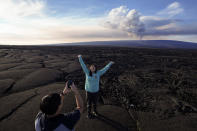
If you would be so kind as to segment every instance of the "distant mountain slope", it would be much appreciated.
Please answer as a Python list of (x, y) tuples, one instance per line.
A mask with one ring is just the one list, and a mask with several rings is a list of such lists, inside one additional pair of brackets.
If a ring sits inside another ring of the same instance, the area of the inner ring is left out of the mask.
[(166, 40), (126, 40), (124, 41), (102, 41), (86, 42), (69, 43), (55, 44), (52, 45), (60, 46), (77, 45), (91, 45), (104, 46), (102, 45), (109, 46), (114, 46), (131, 47), (139, 47), (156, 48), (178, 48), (195, 49), (193, 48), (197, 49), (197, 43), (187, 42), (180, 41)]

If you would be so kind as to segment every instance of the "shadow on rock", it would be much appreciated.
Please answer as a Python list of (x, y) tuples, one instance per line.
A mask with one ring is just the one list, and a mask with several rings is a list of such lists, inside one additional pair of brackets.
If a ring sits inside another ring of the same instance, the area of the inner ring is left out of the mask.
[(120, 131), (128, 131), (128, 129), (118, 122), (115, 121), (103, 115), (99, 114), (100, 115), (96, 116), (96, 120), (97, 119), (111, 126), (117, 130)]

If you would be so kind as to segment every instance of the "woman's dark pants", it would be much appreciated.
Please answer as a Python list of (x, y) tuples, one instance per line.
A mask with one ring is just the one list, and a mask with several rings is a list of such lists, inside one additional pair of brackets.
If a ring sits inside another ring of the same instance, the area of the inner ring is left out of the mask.
[(93, 106), (93, 111), (96, 112), (97, 112), (97, 103), (99, 92), (92, 93), (90, 92), (86, 92), (87, 109), (89, 115), (91, 112), (92, 104)]

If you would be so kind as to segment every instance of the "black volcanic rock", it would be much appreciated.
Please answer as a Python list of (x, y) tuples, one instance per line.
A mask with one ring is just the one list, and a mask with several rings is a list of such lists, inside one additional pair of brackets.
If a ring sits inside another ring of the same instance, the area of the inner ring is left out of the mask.
[(21, 65), (21, 63), (13, 63), (9, 64), (1, 64), (0, 67), (0, 71), (8, 70), (9, 69), (15, 67), (19, 65)]
[(0, 74), (0, 79), (11, 79), (18, 80), (29, 74), (31, 74), (29, 73), (36, 71), (33, 69), (18, 69), (14, 70), (9, 70), (1, 71)]
[(86, 115), (88, 114), (86, 113), (82, 114), (80, 121), (77, 124), (75, 130), (80, 131), (88, 130), (93, 131), (113, 131), (117, 130), (122, 131), (129, 131), (136, 130), (136, 125), (133, 123), (135, 123), (129, 115), (127, 111), (119, 107), (110, 105), (105, 105), (98, 107), (98, 111), (100, 115), (94, 119), (87, 119)]
[(42, 65), (38, 63), (26, 63), (12, 68), (9, 70), (23, 69), (35, 69), (42, 68)]
[(52, 69), (48, 69), (45, 68), (41, 69), (40, 69), (28, 75), (22, 79), (17, 82), (16, 83), (11, 91), (12, 92), (26, 90), (31, 89), (31, 88), (47, 84), (60, 80), (62, 77), (62, 73), (60, 71)]
[[(85, 117), (87, 113), (86, 108), (76, 128), (79, 129), (89, 130), (85, 128), (96, 130), (96, 128), (100, 130), (119, 130), (122, 126), (121, 130), (126, 130), (126, 128), (136, 131), (136, 125), (138, 130), (145, 131), (149, 130), (152, 131), (174, 131), (178, 130), (183, 131), (187, 130), (196, 131), (197, 127), (196, 125), (197, 97), (197, 53), (196, 49), (176, 48), (172, 49), (170, 45), (166, 44), (169, 48), (161, 48), (157, 49), (145, 45), (151, 43), (151, 41), (117, 41), (117, 46), (111, 46), (109, 41), (107, 46), (98, 46), (101, 42), (97, 42), (97, 46), (83, 45), (85, 46), (0, 46), (0, 80), (0, 87), (2, 95), (0, 97), (0, 130), (5, 131), (12, 131), (13, 129), (17, 131), (26, 130), (34, 131), (34, 119), (39, 110), (39, 103), (42, 97), (49, 93), (62, 91), (65, 85), (65, 80), (71, 78), (76, 84), (85, 102), (85, 92), (84, 88), (85, 80), (85, 75), (78, 61), (77, 55), (82, 54), (84, 61), (87, 65), (93, 64), (97, 65), (98, 69), (102, 69), (110, 60), (116, 63), (101, 77), (100, 84), (100, 91), (101, 98), (98, 105), (98, 109), (101, 114), (108, 118), (107, 121), (102, 121), (102, 118), (90, 121)], [(72, 93), (65, 96), (64, 106), (62, 112), (68, 112), (73, 110), (77, 106), (74, 100), (74, 96)], [(120, 47), (121, 42), (126, 45), (126, 42), (149, 47), (147, 48), (129, 48), (133, 46)], [(152, 43), (158, 46), (167, 43), (172, 44), (171, 41), (152, 41)], [(135, 113), (135, 117), (130, 117), (128, 111), (133, 116)], [(115, 123), (115, 127), (108, 121)], [(172, 91), (172, 87), (176, 89)]]
[(9, 90), (9, 87), (10, 89), (12, 85), (13, 87), (14, 81), (15, 80), (9, 79), (2, 79), (4, 80), (0, 80), (0, 96), (5, 93), (7, 93), (5, 92)]

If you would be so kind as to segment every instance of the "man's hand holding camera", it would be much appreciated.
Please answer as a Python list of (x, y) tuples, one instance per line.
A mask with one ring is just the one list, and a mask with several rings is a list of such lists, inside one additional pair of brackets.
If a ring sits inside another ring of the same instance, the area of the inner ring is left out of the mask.
[(62, 96), (63, 96), (72, 91), (74, 93), (76, 101), (77, 107), (77, 108), (80, 112), (81, 114), (83, 111), (83, 101), (80, 94), (79, 93), (79, 92), (75, 84), (74, 85), (74, 81), (73, 83), (70, 79), (69, 81), (67, 81), (64, 89), (62, 93), (61, 92)]
[(79, 93), (75, 84), (73, 84), (75, 83), (71, 81), (67, 81), (65, 85), (65, 87), (63, 91), (63, 95), (65, 95), (70, 92), (72, 91), (75, 95)]

